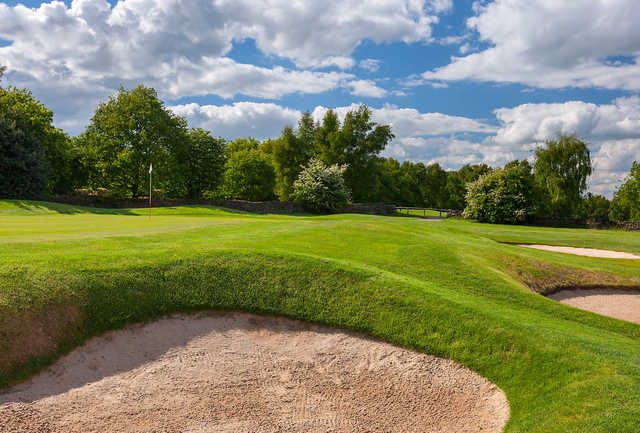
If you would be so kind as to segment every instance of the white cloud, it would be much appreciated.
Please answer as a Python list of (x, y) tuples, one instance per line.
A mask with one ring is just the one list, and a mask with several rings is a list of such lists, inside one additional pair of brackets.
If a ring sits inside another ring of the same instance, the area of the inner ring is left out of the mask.
[(368, 97), (379, 98), (383, 97), (387, 95), (387, 91), (385, 89), (378, 87), (374, 81), (370, 80), (354, 80), (347, 83), (347, 87), (348, 85), (351, 89), (351, 94), (355, 96)]
[(579, 101), (551, 104), (526, 104), (511, 108), (503, 108), (495, 111), (501, 126), (492, 140), (504, 149), (516, 153), (529, 151), (546, 140), (555, 138), (559, 134), (568, 134), (575, 133), (588, 144), (592, 153), (594, 172), (590, 182), (590, 188), (595, 192), (610, 196), (620, 181), (628, 172), (634, 160), (640, 161), (640, 96), (615, 99), (611, 104), (598, 105)]
[[(366, 39), (378, 43), (395, 41), (426, 42), (431, 39), (431, 27), (437, 20), (435, 14), (447, 9), (447, 2), (420, 0), (346, 0), (318, 1), (262, 0), (120, 0), (113, 6), (105, 0), (74, 0), (69, 7), (59, 0), (41, 4), (38, 8), (0, 4), (0, 38), (8, 41), (9, 45), (0, 47), (0, 59), (8, 68), (6, 83), (28, 87), (57, 113), (56, 120), (59, 124), (79, 126), (86, 122), (91, 108), (77, 109), (73, 118), (68, 107), (86, 104), (89, 89), (96, 89), (92, 103), (115, 91), (121, 85), (130, 87), (141, 84), (155, 87), (161, 96), (173, 98), (213, 94), (228, 98), (238, 95), (271, 99), (294, 93), (319, 93), (345, 86), (357, 95), (382, 96), (386, 92), (368, 81), (357, 80), (353, 74), (298, 69), (336, 67), (343, 70), (353, 68), (356, 62), (350, 56), (355, 47)], [(242, 41), (248, 38), (254, 39), (256, 47), (272, 59), (283, 58), (292, 60), (296, 68), (264, 67), (236, 62), (227, 56), (236, 41)]]
[[(490, 45), (485, 50), (462, 57), (453, 57), (448, 65), (423, 74), (423, 78), (448, 81), (470, 79), (480, 81), (521, 83), (535, 87), (550, 88), (560, 88), (568, 86), (634, 90), (640, 90), (640, 66), (638, 62), (640, 51), (640, 2), (633, 0), (583, 0), (563, 1), (541, 0), (496, 0), (485, 5), (477, 2), (475, 8), (477, 15), (466, 21), (469, 29), (477, 32), (479, 40)], [(626, 56), (629, 61), (616, 63), (605, 60), (614, 56)]]
[[(412, 137), (434, 136), (464, 132), (481, 133), (492, 133), (496, 128), (480, 121), (464, 117), (452, 116), (440, 113), (422, 113), (412, 108), (400, 108), (393, 105), (386, 104), (380, 108), (371, 108), (372, 118), (377, 123), (390, 125), (397, 139)], [(341, 119), (350, 111), (358, 108), (358, 104), (333, 108)], [(323, 118), (328, 108), (318, 105), (312, 112), (314, 119), (318, 121)]]
[(336, 67), (342, 70), (350, 69), (355, 66), (355, 61), (353, 58), (345, 56), (331, 56), (316, 62), (312, 65), (314, 69), (320, 69), (325, 68)]
[(559, 134), (569, 134), (574, 133), (586, 139), (603, 139), (640, 138), (640, 97), (633, 96), (615, 99), (612, 104), (597, 105), (580, 101), (571, 101), (563, 103), (545, 104), (526, 104), (511, 108), (503, 108), (495, 110), (496, 116), (502, 125), (496, 136), (496, 142), (503, 144), (538, 142), (553, 138)]
[(379, 69), (381, 62), (380, 60), (376, 59), (366, 58), (368, 59), (361, 60), (359, 63), (359, 67), (366, 70), (370, 72), (375, 72)]
[(201, 105), (193, 103), (168, 107), (175, 113), (188, 119), (190, 126), (199, 127), (212, 131), (213, 135), (231, 139), (250, 136), (260, 139), (275, 137), (279, 135), (283, 127), (287, 125), (296, 125), (302, 114), (300, 111), (291, 109), (271, 103), (237, 102), (230, 105)]

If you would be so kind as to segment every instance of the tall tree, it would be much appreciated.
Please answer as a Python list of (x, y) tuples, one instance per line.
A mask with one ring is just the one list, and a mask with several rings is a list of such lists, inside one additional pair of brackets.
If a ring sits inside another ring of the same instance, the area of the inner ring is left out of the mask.
[(550, 210), (554, 216), (572, 216), (573, 212), (580, 203), (582, 194), (586, 191), (588, 176), (592, 173), (592, 168), (589, 149), (584, 142), (580, 140), (574, 135), (561, 135), (555, 140), (548, 140), (545, 145), (536, 150), (535, 173), (536, 182), (544, 196), (539, 198), (542, 205), (546, 199), (549, 204)]
[(131, 90), (121, 89), (106, 102), (99, 105), (86, 130), (79, 138), (79, 143), (84, 147), (85, 157), (95, 168), (95, 174), (89, 179), (93, 187), (105, 187), (117, 193), (136, 197), (146, 192), (149, 164), (153, 164), (156, 183), (159, 187), (164, 188), (176, 181), (172, 176), (179, 176), (177, 156), (184, 153), (183, 147), (188, 141), (186, 121), (165, 107), (153, 88), (139, 86)]
[(275, 173), (270, 157), (260, 149), (257, 141), (253, 140), (238, 139), (228, 145), (223, 184), (221, 188), (222, 196), (229, 199), (234, 199), (254, 201), (261, 201), (272, 199), (274, 195)]
[(326, 114), (316, 136), (316, 147), (318, 151), (318, 157), (327, 164), (345, 164), (349, 167), (345, 173), (345, 179), (352, 192), (354, 201), (369, 201), (376, 196), (377, 188), (371, 188), (378, 178), (374, 171), (377, 157), (380, 153), (394, 137), (389, 125), (379, 125), (371, 120), (371, 111), (364, 104), (357, 109), (347, 113), (341, 127), (334, 112), (330, 109)]
[(625, 180), (615, 193), (611, 204), (610, 219), (616, 221), (640, 221), (640, 161), (634, 161), (629, 174)]
[(446, 190), (447, 200), (444, 206), (450, 209), (464, 209), (466, 205), (466, 201), (465, 197), (467, 184), (476, 180), (481, 176), (490, 172), (491, 168), (485, 164), (476, 164), (474, 165), (466, 164), (456, 171), (451, 171), (447, 173), (447, 177)]
[(69, 192), (75, 187), (76, 180), (70, 166), (75, 163), (76, 154), (72, 148), (71, 140), (64, 131), (53, 126), (53, 112), (38, 101), (28, 89), (19, 89), (11, 86), (5, 89), (0, 88), (0, 111), (11, 111), (22, 119), (22, 123), (41, 144), (44, 149), (45, 166), (48, 174), (47, 181), (47, 193), (61, 194)]
[(209, 131), (199, 128), (194, 128), (189, 130), (188, 139), (185, 146), (181, 148), (182, 154), (178, 157), (183, 174), (186, 193), (188, 197), (196, 199), (202, 198), (202, 194), (206, 191), (214, 191), (220, 187), (224, 170), (226, 144), (224, 139), (212, 137)]
[(44, 150), (38, 139), (21, 117), (9, 112), (0, 111), (0, 198), (21, 199), (37, 199), (42, 198), (46, 187), (47, 172), (45, 160)]
[(315, 134), (316, 126), (309, 112), (307, 110), (298, 123), (298, 127), (296, 132), (289, 126), (284, 128), (280, 137), (276, 140), (270, 142), (274, 166), (276, 173), (276, 193), (281, 200), (289, 200), (293, 190), (293, 184), (302, 170), (303, 166), (307, 164), (313, 155), (314, 138)]

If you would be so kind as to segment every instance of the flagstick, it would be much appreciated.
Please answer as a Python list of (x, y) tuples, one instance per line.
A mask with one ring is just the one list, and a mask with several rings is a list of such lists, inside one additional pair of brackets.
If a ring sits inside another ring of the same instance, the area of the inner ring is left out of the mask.
[(150, 164), (149, 175), (149, 221), (151, 218), (152, 196), (152, 164)]

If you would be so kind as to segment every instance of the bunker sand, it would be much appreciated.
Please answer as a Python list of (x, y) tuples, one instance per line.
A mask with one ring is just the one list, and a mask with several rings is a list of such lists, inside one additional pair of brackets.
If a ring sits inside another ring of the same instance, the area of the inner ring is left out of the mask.
[(640, 259), (640, 255), (638, 255), (626, 252), (598, 249), (561, 246), (556, 246), (533, 244), (513, 244), (518, 246), (548, 251), (565, 253), (590, 257), (607, 258), (636, 259)]
[(137, 325), (92, 339), (41, 374), (0, 394), (0, 418), (5, 432), (150, 432), (347, 432), (360, 431), (383, 432), (501, 432), (509, 415), (508, 403), (502, 391), (484, 378), (452, 361), (414, 352), (347, 332), (285, 319), (237, 313), (210, 313), (166, 318), (146, 325)]
[(640, 292), (628, 290), (608, 289), (577, 289), (575, 290), (563, 290), (555, 293), (549, 296), (551, 298), (572, 306), (604, 315), (640, 324)]

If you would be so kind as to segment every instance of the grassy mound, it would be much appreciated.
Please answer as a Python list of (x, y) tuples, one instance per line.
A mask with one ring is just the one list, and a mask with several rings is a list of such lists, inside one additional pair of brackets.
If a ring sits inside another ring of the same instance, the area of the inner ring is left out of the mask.
[(28, 376), (92, 335), (177, 311), (222, 309), (281, 315), (359, 331), (420, 351), (454, 359), (502, 387), (510, 401), (511, 415), (506, 432), (635, 432), (640, 412), (640, 326), (578, 310), (540, 296), (526, 286), (543, 291), (574, 281), (632, 286), (640, 285), (639, 261), (589, 258), (516, 247), (499, 242), (533, 242), (640, 252), (640, 233), (484, 225), (453, 219), (429, 225), (419, 219), (352, 215), (318, 217), (244, 214), (210, 207), (186, 207), (155, 209), (150, 220), (146, 210), (101, 210), (34, 202), (0, 202), (0, 388)]

